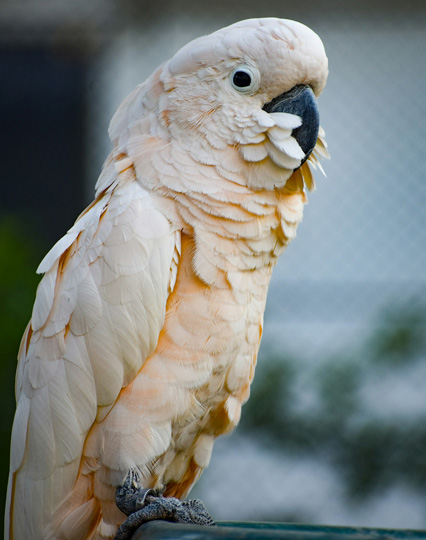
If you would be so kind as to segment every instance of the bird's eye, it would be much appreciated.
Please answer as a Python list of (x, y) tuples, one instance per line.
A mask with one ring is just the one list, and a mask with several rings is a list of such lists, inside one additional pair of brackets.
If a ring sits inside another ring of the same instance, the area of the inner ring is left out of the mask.
[(239, 70), (234, 73), (233, 78), (233, 85), (239, 88), (249, 87), (252, 81), (250, 74), (245, 71)]
[(253, 94), (259, 89), (260, 83), (260, 75), (258, 71), (254, 68), (250, 66), (240, 65), (233, 70), (230, 75), (230, 81), (233, 88), (240, 93), (249, 94)]

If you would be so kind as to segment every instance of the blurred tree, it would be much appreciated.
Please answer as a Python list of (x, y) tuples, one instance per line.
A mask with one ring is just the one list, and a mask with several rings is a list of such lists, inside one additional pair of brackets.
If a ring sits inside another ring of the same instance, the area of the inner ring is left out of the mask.
[[(261, 435), (284, 452), (324, 459), (340, 472), (349, 497), (360, 499), (379, 493), (393, 485), (404, 485), (423, 493), (426, 477), (426, 407), (409, 414), (403, 411), (412, 398), (413, 381), (424, 380), (424, 363), (426, 352), (426, 306), (418, 305), (408, 309), (403, 307), (388, 309), (382, 314), (376, 328), (350, 357), (343, 350), (340, 355), (321, 361), (318, 367), (309, 366), (299, 359), (273, 357), (255, 377), (250, 398), (243, 412), (240, 430)], [(299, 392), (310, 392), (309, 406), (301, 406)], [(405, 382), (403, 393), (395, 387)]]

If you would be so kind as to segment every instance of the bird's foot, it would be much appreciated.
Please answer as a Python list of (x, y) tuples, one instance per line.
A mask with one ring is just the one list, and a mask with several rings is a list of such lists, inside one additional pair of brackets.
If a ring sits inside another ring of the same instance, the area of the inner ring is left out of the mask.
[(163, 497), (162, 494), (152, 489), (144, 489), (138, 482), (134, 473), (129, 473), (123, 485), (117, 488), (116, 499), (116, 503), (119, 509), (128, 516), (129, 516), (120, 527), (115, 537), (115, 540), (129, 540), (136, 529), (144, 523), (154, 520), (164, 520), (179, 523), (205, 525), (211, 526), (215, 524), (212, 518), (201, 501), (196, 499), (184, 501), (171, 497)]

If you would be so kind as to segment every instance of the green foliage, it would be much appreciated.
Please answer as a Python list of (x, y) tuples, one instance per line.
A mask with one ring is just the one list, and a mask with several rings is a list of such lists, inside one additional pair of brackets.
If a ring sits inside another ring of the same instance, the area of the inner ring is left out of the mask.
[(382, 319), (382, 324), (371, 338), (369, 344), (374, 360), (379, 363), (383, 363), (399, 365), (404, 365), (418, 358), (419, 352), (426, 352), (426, 310), (421, 306), (418, 308), (403, 308), (400, 310), (390, 310), (383, 314)]
[[(402, 381), (411, 368), (424, 362), (426, 354), (426, 306), (418, 306), (411, 309), (391, 309), (382, 316), (376, 328), (364, 343), (348, 357), (344, 351), (339, 355), (321, 361), (316, 368), (302, 360), (288, 357), (264, 359), (262, 369), (258, 369), (253, 385), (251, 397), (243, 412), (241, 429), (263, 437), (284, 452), (324, 459), (340, 472), (349, 496), (357, 498), (367, 497), (391, 485), (402, 484), (422, 491), (426, 482), (426, 412), (406, 417), (390, 412), (384, 415), (378, 415), (365, 395), (366, 387), (373, 396), (373, 402), (380, 405), (383, 398), (383, 380)], [(309, 406), (299, 406), (302, 393), (309, 394)], [(392, 397), (393, 387), (389, 386), (386, 390)]]
[(2, 351), (0, 365), (0, 406), (2, 413), (2, 420), (0, 427), (0, 507), (4, 508), (4, 503), (9, 466), (10, 434), (15, 408), (14, 385), (16, 366), (16, 360), (21, 337), (30, 317), (37, 284), (40, 278), (36, 275), (35, 270), (40, 257), (40, 247), (35, 246), (33, 236), (25, 231), (23, 226), (17, 219), (10, 217), (3, 217), (0, 221), (0, 255), (1, 259), (0, 270), (0, 341)]

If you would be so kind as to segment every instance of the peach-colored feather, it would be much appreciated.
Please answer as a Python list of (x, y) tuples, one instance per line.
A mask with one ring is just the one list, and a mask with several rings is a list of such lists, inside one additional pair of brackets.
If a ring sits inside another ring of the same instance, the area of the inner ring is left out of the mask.
[[(276, 19), (246, 20), (188, 44), (125, 100), (111, 122), (110, 135), (114, 146), (97, 184), (96, 199), (43, 260), (38, 270), (45, 274), (39, 286), (31, 320), (21, 343), (16, 384), (17, 408), (13, 430), (5, 537), (11, 540), (112, 539), (124, 516), (115, 506), (115, 490), (130, 471), (137, 471), (146, 487), (165, 487), (165, 495), (185, 497), (209, 461), (215, 437), (231, 431), (239, 421), (241, 406), (248, 398), (261, 336), (267, 290), (275, 262), (295, 233), (306, 201), (305, 188), (314, 188), (308, 162), (294, 172), (304, 154), (291, 133), (302, 122), (298, 116), (264, 112), (262, 105), (298, 84), (309, 84), (318, 96), (327, 78), (327, 61), (320, 39), (302, 24)], [(258, 71), (261, 83), (253, 94), (239, 95), (229, 84), (229, 74), (237, 64), (248, 64)], [(315, 151), (323, 157), (328, 155), (322, 132)]]

